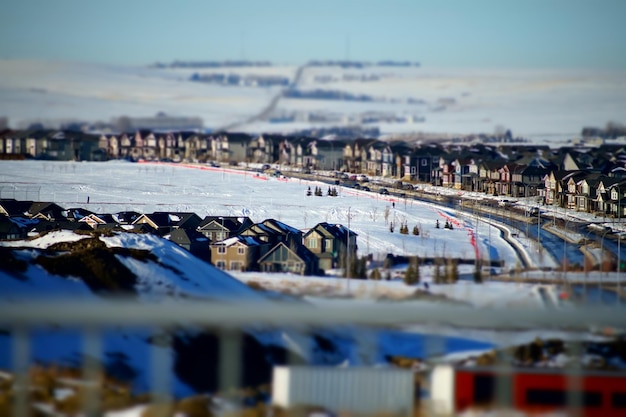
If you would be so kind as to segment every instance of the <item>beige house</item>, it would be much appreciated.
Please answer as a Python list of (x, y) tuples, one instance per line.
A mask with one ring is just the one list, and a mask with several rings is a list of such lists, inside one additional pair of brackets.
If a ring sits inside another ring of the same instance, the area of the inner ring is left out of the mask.
[(255, 270), (258, 266), (258, 260), (260, 256), (260, 251), (264, 243), (252, 237), (237, 236), (210, 244), (211, 258), (211, 262), (218, 268), (224, 270), (242, 271)]

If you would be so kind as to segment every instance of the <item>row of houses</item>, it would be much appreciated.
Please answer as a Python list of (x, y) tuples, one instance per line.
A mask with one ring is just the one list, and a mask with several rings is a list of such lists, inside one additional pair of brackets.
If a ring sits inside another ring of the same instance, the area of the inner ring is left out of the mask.
[(94, 213), (83, 208), (65, 209), (54, 203), (25, 201), (7, 199), (0, 202), (0, 240), (20, 239), (58, 229), (90, 231), (95, 230), (152, 233), (168, 239), (221, 269), (239, 271), (289, 272), (304, 275), (319, 275), (331, 269), (345, 267), (351, 259), (356, 260), (357, 234), (340, 224), (320, 223), (308, 230), (302, 231), (274, 219), (268, 219), (256, 224), (248, 217), (220, 216), (207, 216), (203, 219), (191, 212), (157, 212), (144, 214), (132, 211), (104, 214)]
[(0, 133), (0, 156), (7, 157), (21, 155), (26, 157), (71, 160), (97, 160), (118, 159), (172, 161), (217, 162), (225, 164), (271, 164), (299, 170), (341, 171), (397, 179), (501, 196), (522, 197), (537, 197), (543, 203), (584, 211), (622, 215), (620, 197), (611, 198), (610, 188), (616, 188), (616, 193), (621, 194), (621, 180), (626, 178), (626, 147), (619, 144), (604, 144), (592, 147), (566, 147), (552, 149), (545, 145), (481, 143), (481, 136), (475, 138), (478, 143), (445, 145), (434, 143), (414, 144), (404, 141), (387, 141), (366, 138), (346, 139), (325, 139), (297, 136), (271, 135), (251, 135), (240, 133), (151, 132), (145, 131), (118, 134), (88, 135), (80, 132), (38, 131), (5, 131)]

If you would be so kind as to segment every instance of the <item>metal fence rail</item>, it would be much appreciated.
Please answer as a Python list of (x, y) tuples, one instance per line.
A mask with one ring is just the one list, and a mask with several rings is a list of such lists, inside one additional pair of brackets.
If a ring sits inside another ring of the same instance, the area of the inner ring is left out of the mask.
[[(466, 329), (482, 329), (505, 333), (538, 329), (557, 329), (585, 333), (594, 328), (602, 329), (609, 328), (622, 330), (626, 328), (626, 309), (618, 308), (586, 307), (548, 310), (530, 309), (482, 309), (442, 304), (388, 303), (315, 307), (304, 303), (257, 303), (248, 301), (218, 302), (197, 301), (145, 303), (127, 299), (99, 300), (86, 302), (69, 300), (15, 302), (0, 305), (0, 329), (5, 329), (12, 335), (13, 351), (12, 360), (16, 386), (26, 386), (30, 353), (29, 333), (33, 329), (49, 325), (82, 328), (84, 357), (98, 357), (102, 349), (101, 339), (103, 330), (112, 326), (119, 327), (147, 326), (161, 329), (164, 335), (174, 328), (201, 326), (212, 329), (219, 335), (220, 344), (219, 375), (219, 386), (224, 389), (237, 386), (241, 368), (237, 353), (242, 349), (241, 329), (255, 324), (277, 328), (300, 328), (305, 332), (312, 328), (345, 325), (355, 325), (379, 328), (426, 325), (430, 329), (455, 329), (461, 336)], [(170, 401), (172, 395), (168, 390), (172, 362), (165, 349), (153, 348), (151, 367), (153, 401)], [(505, 391), (510, 381), (511, 364), (503, 359), (500, 364), (503, 370), (496, 379), (498, 402), (505, 406), (511, 402)], [(100, 406), (96, 383), (85, 389), (84, 412), (89, 415), (98, 415)], [(13, 415), (20, 417), (29, 415), (27, 390), (18, 388), (15, 392)], [(101, 370), (99, 362), (91, 360), (83, 362), (83, 379), (94, 382)], [(579, 391), (580, 368), (569, 369), (571, 393)], [(439, 352), (438, 341), (426, 339), (426, 352)], [(569, 395), (568, 402), (575, 410), (580, 403), (580, 396)], [(425, 408), (420, 415), (434, 415), (437, 410)], [(170, 343), (166, 337), (160, 345)]]

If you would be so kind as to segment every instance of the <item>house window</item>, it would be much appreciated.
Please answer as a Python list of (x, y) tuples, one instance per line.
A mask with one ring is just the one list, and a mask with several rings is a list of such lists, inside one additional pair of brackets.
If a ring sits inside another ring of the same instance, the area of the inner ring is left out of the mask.
[(415, 166), (411, 166), (410, 171), (410, 172), (413, 176), (416, 172), (416, 168)]
[(217, 249), (217, 253), (220, 254), (225, 254), (226, 252), (226, 247), (224, 246), (219, 246)]
[(242, 263), (238, 261), (231, 261), (230, 266), (230, 270), (238, 271), (242, 270)]
[(317, 248), (318, 246), (317, 241), (318, 240), (314, 238), (310, 238), (309, 240), (308, 238), (308, 242), (307, 246), (310, 248)]
[(428, 160), (426, 159), (421, 159), (421, 166), (427, 166), (428, 164)]
[(331, 239), (326, 239), (325, 242), (325, 251), (328, 252), (332, 252), (333, 250), (333, 240)]
[(216, 261), (216, 264), (215, 264), (217, 268), (223, 270), (225, 269), (225, 264), (226, 266), (225, 262), (220, 260), (221, 261)]
[(246, 248), (244, 247), (238, 247), (238, 249), (237, 253), (241, 255), (245, 254), (246, 252)]

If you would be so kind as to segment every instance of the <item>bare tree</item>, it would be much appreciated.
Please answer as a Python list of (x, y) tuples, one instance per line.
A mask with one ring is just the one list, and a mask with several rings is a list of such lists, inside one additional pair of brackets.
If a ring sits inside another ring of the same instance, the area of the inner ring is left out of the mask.
[(369, 213), (369, 216), (372, 221), (372, 222), (376, 222), (376, 221), (378, 217), (378, 209), (377, 207), (372, 207)]

